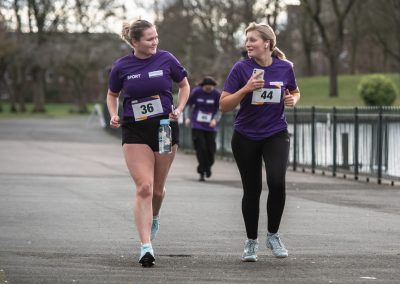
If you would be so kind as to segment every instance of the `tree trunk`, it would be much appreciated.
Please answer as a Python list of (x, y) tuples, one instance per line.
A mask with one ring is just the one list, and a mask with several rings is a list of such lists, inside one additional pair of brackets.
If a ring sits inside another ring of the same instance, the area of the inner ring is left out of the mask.
[(338, 72), (337, 63), (338, 65), (337, 57), (334, 55), (329, 55), (329, 74), (330, 84), (329, 93), (329, 97), (338, 97), (338, 92), (337, 85), (338, 87), (337, 80), (337, 76)]
[[(9, 89), (10, 101), (10, 112), (12, 113), (16, 113), (18, 112), (17, 107), (16, 98), (16, 94), (12, 89), (11, 91), (8, 87), (7, 89)], [(5, 84), (6, 86), (8, 85), (6, 84)]]
[(45, 104), (43, 86), (43, 70), (41, 67), (37, 66), (35, 67), (34, 67), (32, 76), (33, 80), (33, 108), (32, 112), (36, 113), (38, 112), (42, 112), (40, 113), (46, 112), (45, 108)]
[(314, 75), (314, 71), (313, 67), (311, 49), (309, 51), (306, 47), (304, 50), (305, 54), (306, 66), (306, 72), (307, 76), (312, 76)]

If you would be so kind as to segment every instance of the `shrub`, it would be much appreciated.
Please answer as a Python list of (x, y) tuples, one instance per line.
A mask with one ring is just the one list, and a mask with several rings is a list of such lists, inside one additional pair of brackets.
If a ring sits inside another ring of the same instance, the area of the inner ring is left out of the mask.
[(364, 101), (366, 105), (371, 106), (389, 106), (393, 104), (396, 99), (397, 93), (396, 87), (391, 80), (383, 75), (370, 75), (362, 78), (358, 86), (358, 91), (360, 95)]

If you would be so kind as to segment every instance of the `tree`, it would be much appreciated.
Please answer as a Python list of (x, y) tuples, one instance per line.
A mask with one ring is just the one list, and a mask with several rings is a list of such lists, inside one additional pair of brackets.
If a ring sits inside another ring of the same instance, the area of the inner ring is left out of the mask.
[[(345, 35), (344, 37), (345, 23), (346, 19), (353, 6), (357, 0), (345, 0), (347, 1), (331, 0), (330, 2), (333, 9), (333, 18), (328, 8), (322, 9), (322, 0), (303, 0), (301, 3), (304, 7), (315, 23), (319, 32), (324, 48), (325, 54), (329, 62), (329, 78), (330, 82), (329, 95), (331, 97), (337, 97), (338, 95), (337, 77), (338, 73), (339, 57), (343, 49)], [(324, 1), (325, 5), (329, 1)]]
[(369, 22), (369, 29), (371, 32), (373, 40), (378, 43), (381, 47), (384, 53), (397, 62), (398, 66), (400, 66), (400, 1), (394, 0), (388, 0), (383, 3), (379, 1), (369, 1), (370, 10), (368, 8), (369, 16), (370, 18), (375, 20)]
[(199, 79), (205, 75), (212, 75), (221, 81), (225, 78), (234, 61), (240, 59), (244, 44), (244, 30), (250, 22), (265, 22), (268, 18), (272, 21), (276, 19), (281, 10), (274, 12), (274, 10), (278, 5), (278, 1), (236, 0), (219, 1), (217, 0), (178, 0), (172, 2), (164, 7), (157, 23), (160, 39), (160, 47), (171, 51), (178, 56), (189, 71), (191, 78)]
[(5, 90), (10, 97), (11, 101), (11, 110), (16, 110), (15, 104), (15, 100), (11, 93), (6, 77), (6, 73), (7, 69), (11, 62), (11, 57), (15, 54), (16, 48), (16, 44), (14, 40), (10, 36), (6, 29), (3, 16), (0, 13), (0, 112), (4, 111), (3, 110), (1, 98), (2, 93), (1, 92), (2, 89)]

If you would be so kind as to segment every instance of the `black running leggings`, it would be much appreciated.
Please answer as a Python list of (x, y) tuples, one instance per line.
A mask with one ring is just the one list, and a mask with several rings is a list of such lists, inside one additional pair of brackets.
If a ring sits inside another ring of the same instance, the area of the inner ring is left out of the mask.
[(199, 164), (197, 168), (198, 173), (201, 174), (211, 170), (212, 165), (213, 165), (215, 160), (216, 144), (216, 131), (208, 131), (196, 129), (192, 129), (192, 138), (196, 152), (196, 156)]
[(274, 233), (278, 232), (279, 227), (285, 204), (285, 179), (288, 161), (289, 149), (290, 144), (288, 131), (284, 130), (270, 137), (260, 140), (252, 140), (245, 137), (236, 131), (234, 132), (231, 143), (233, 154), (235, 159), (241, 176), (243, 188), (242, 211), (248, 239), (256, 239), (258, 235), (259, 207), (261, 191), (262, 191), (262, 160), (264, 160), (267, 178), (267, 183), (269, 192), (267, 202), (268, 226), (268, 233)]

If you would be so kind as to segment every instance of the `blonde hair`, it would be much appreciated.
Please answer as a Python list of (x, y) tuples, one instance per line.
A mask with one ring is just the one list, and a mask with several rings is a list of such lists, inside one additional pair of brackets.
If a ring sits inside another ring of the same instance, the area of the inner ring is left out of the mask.
[(135, 21), (131, 23), (127, 22), (123, 22), (122, 30), (121, 34), (121, 38), (124, 40), (133, 48), (132, 44), (132, 40), (140, 40), (140, 39), (143, 35), (143, 31), (154, 26), (153, 24), (145, 20), (140, 19)]
[(271, 50), (271, 55), (276, 57), (280, 59), (286, 59), (285, 53), (281, 51), (276, 45), (277, 44), (275, 32), (273, 30), (268, 24), (263, 23), (259, 23), (251, 22), (245, 31), (246, 35), (249, 31), (258, 31), (262, 39), (265, 41), (269, 40), (271, 43), (269, 46), (270, 52)]

